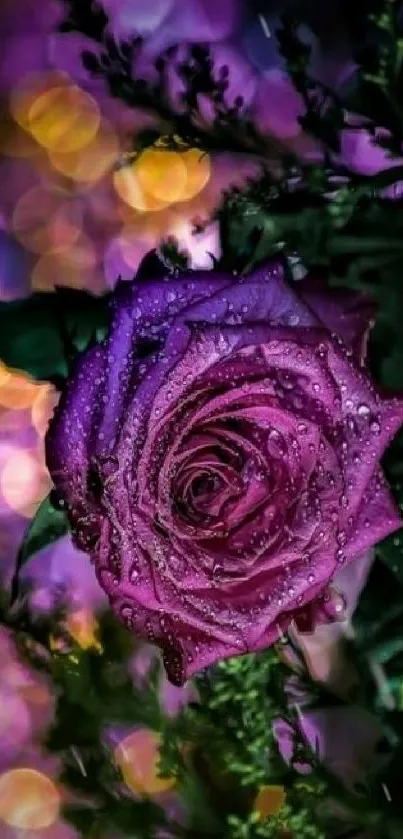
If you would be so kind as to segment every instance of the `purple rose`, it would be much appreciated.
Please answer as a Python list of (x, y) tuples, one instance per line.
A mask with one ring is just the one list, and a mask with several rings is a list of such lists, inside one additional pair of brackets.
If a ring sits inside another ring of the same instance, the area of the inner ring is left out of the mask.
[(150, 255), (131, 284), (120, 284), (114, 294), (113, 319), (107, 340), (83, 354), (57, 408), (47, 436), (47, 462), (55, 484), (66, 505), (76, 545), (92, 556), (99, 580), (118, 615), (133, 632), (161, 647), (170, 679), (177, 684), (218, 659), (266, 648), (294, 618), (306, 625), (333, 608), (327, 585), (338, 569), (400, 526), (400, 517), (380, 472), (379, 459), (403, 420), (403, 403), (396, 398), (382, 399), (362, 366), (371, 310), (356, 294), (332, 296), (310, 277), (289, 285), (280, 262), (272, 262), (244, 277), (217, 272), (190, 272), (169, 277)]

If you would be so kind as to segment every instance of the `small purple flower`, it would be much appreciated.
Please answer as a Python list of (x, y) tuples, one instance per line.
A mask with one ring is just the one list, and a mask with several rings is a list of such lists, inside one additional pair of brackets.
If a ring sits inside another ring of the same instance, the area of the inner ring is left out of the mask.
[(97, 580), (94, 568), (83, 554), (74, 547), (70, 538), (66, 537), (38, 552), (24, 568), (22, 574), (22, 583), (29, 591), (30, 606), (37, 612), (50, 613), (54, 608), (59, 598), (63, 599), (71, 606), (76, 607), (85, 606), (98, 610), (104, 608), (107, 604), (106, 598)]

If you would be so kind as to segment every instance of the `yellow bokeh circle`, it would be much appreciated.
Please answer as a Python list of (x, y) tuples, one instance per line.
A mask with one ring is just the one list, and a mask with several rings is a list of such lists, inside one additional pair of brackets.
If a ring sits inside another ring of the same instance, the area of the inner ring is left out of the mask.
[(94, 98), (75, 85), (60, 85), (52, 88), (40, 94), (30, 106), (27, 117), (27, 126), (29, 131), (39, 144), (52, 152), (71, 153), (85, 148), (93, 139), (98, 131), (101, 119), (99, 107)]
[[(168, 206), (169, 200), (159, 200), (154, 196), (147, 193), (142, 186), (138, 177), (137, 167), (136, 162), (119, 167), (114, 173), (113, 178), (114, 187), (122, 202), (133, 210), (137, 211), (141, 213), (158, 211)], [(124, 209), (122, 208), (122, 215), (124, 215)]]
[(49, 151), (49, 159), (55, 170), (74, 181), (84, 184), (94, 184), (101, 180), (116, 163), (119, 153), (119, 144), (116, 134), (109, 125), (103, 124), (99, 132), (85, 148), (69, 152)]
[(9, 826), (22, 830), (40, 830), (48, 828), (58, 820), (60, 810), (61, 796), (55, 784), (45, 775), (34, 769), (28, 768), (17, 768), (9, 771), (0, 776), (0, 818)]
[(181, 157), (185, 164), (187, 172), (187, 181), (181, 196), (179, 200), (183, 201), (192, 199), (200, 193), (209, 180), (211, 172), (210, 156), (198, 149), (193, 148), (181, 153)]
[(140, 185), (146, 193), (158, 201), (163, 201), (170, 203), (180, 200), (186, 188), (188, 175), (186, 165), (182, 155), (177, 152), (153, 148), (149, 148), (142, 152), (136, 161), (136, 171)]

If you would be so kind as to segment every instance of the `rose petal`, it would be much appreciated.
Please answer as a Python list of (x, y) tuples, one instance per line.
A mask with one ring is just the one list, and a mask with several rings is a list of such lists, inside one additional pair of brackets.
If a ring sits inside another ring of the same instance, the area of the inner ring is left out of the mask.
[(375, 306), (365, 295), (356, 292), (342, 291), (338, 289), (327, 289), (323, 281), (314, 275), (309, 275), (297, 286), (300, 297), (317, 317), (331, 332), (339, 335), (347, 345), (353, 347), (354, 357), (360, 365), (365, 361), (368, 335), (375, 313)]

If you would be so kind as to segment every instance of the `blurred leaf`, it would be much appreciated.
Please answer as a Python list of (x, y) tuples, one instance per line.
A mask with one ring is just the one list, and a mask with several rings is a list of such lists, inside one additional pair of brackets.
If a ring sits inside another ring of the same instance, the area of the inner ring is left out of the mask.
[(0, 303), (0, 359), (9, 367), (24, 371), (39, 380), (49, 380), (59, 387), (67, 377), (76, 356), (88, 347), (91, 342), (101, 340), (106, 332), (109, 320), (108, 302), (110, 296), (96, 297), (88, 293), (69, 289), (58, 289), (53, 293), (38, 293), (19, 301)]
[(390, 356), (386, 357), (383, 361), (381, 369), (382, 380), (385, 386), (398, 390), (403, 388), (403, 346), (401, 345), (396, 347)]

